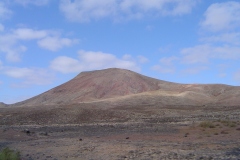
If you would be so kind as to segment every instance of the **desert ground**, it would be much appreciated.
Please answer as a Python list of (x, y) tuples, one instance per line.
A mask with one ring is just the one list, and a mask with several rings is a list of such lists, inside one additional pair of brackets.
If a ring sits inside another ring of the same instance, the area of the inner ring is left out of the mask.
[(105, 70), (83, 73), (66, 83), (37, 96), (25, 101), (10, 105), (1, 103), (0, 108), (0, 149), (8, 147), (21, 153), (22, 160), (86, 160), (125, 160), (129, 159), (142, 160), (181, 159), (209, 159), (236, 160), (240, 159), (240, 88), (238, 87), (224, 85), (178, 84), (158, 80), (143, 76), (126, 70), (112, 69)]
[[(209, 109), (205, 107), (184, 107), (175, 106), (158, 108), (156, 107), (137, 106), (129, 108), (119, 106), (106, 109), (100, 109), (95, 106), (85, 106), (82, 108), (76, 105), (70, 106), (60, 106), (41, 109), (42, 113), (39, 113), (39, 108), (34, 109), (30, 112), (25, 108), (13, 109), (16, 115), (8, 115), (13, 112), (1, 107), (0, 148), (8, 147), (20, 151), (23, 159), (28, 160), (42, 159), (57, 160), (71, 159), (75, 160), (82, 159), (171, 159), (240, 159), (240, 107), (221, 107)], [(39, 120), (30, 121), (35, 118)], [(5, 117), (4, 122), (2, 117)], [(96, 108), (94, 113), (92, 111)], [(14, 120), (11, 116), (15, 117)], [(64, 118), (66, 123), (63, 122)], [(43, 113), (44, 109), (46, 113)]]

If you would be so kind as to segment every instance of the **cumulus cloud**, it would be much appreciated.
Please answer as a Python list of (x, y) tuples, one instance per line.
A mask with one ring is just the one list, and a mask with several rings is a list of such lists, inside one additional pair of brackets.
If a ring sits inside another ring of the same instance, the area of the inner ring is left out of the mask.
[(78, 40), (76, 39), (63, 38), (57, 37), (53, 37), (47, 36), (49, 37), (46, 37), (38, 41), (38, 45), (43, 48), (46, 49), (53, 51), (56, 51), (64, 47), (67, 47), (72, 45), (78, 43)]
[(66, 56), (60, 56), (56, 58), (51, 62), (51, 63), (50, 67), (54, 70), (64, 73), (72, 73), (79, 72), (84, 70), (84, 66), (80, 63), (80, 60), (71, 58)]
[(132, 60), (134, 58), (129, 54), (125, 54), (122, 58), (125, 60)]
[(35, 30), (28, 28), (19, 28), (13, 31), (13, 35), (18, 39), (23, 40), (27, 40), (40, 39), (45, 37), (49, 34), (48, 31), (44, 30)]
[(179, 59), (175, 56), (170, 56), (172, 57), (164, 57), (159, 60), (161, 64), (169, 66), (174, 64), (172, 63), (176, 60), (177, 60)]
[(137, 56), (139, 62), (142, 63), (147, 63), (149, 60), (145, 57), (141, 55)]
[(18, 79), (22, 79), (22, 82), (18, 84), (14, 84), (14, 86), (19, 87), (25, 87), (31, 85), (44, 85), (48, 84), (52, 82), (54, 78), (53, 74), (46, 70), (47, 69), (35, 68), (25, 68), (11, 67), (3, 66), (0, 70), (2, 73), (10, 77)]
[(149, 1), (143, 0), (104, 0), (100, 1), (96, 0), (61, 0), (60, 5), (60, 9), (70, 21), (83, 22), (105, 18), (109, 18), (115, 21), (130, 19), (139, 19), (149, 15), (157, 17), (158, 16), (164, 16), (169, 15), (173, 16), (186, 14), (191, 12), (192, 8), (196, 5), (199, 0), (147, 0)]
[(37, 45), (42, 48), (52, 51), (57, 51), (62, 48), (64, 47), (68, 47), (79, 42), (78, 41), (77, 39), (73, 39), (61, 37), (61, 33), (51, 30), (36, 30), (29, 28), (20, 28), (5, 32), (1, 34), (0, 32), (0, 53), (2, 52), (6, 54), (6, 59), (13, 62), (20, 61), (21, 57), (21, 53), (25, 52), (28, 48), (20, 43), (24, 41), (28, 41), (32, 40), (37, 41)]
[(166, 74), (167, 73), (174, 73), (175, 72), (175, 68), (171, 67), (158, 65), (154, 65), (151, 69), (160, 73)]
[(96, 0), (78, 0), (74, 1), (68, 0), (61, 0), (60, 7), (60, 9), (65, 15), (69, 20), (74, 21), (86, 22), (90, 20), (91, 19), (97, 19), (105, 17), (108, 17), (115, 13), (115, 1), (111, 0), (104, 0), (100, 1)]
[(4, 31), (5, 27), (0, 23), (0, 32)]
[(9, 9), (8, 9), (4, 2), (0, 2), (0, 20), (3, 19), (5, 19), (9, 17), (10, 15), (11, 17), (12, 11)]
[(169, 57), (164, 57), (159, 60), (160, 64), (156, 65), (154, 65), (151, 69), (160, 73), (165, 73), (163, 74), (170, 73), (174, 73), (175, 71), (175, 66), (173, 62), (179, 59), (175, 56), (171, 56)]
[[(165, 57), (160, 59), (160, 63), (152, 67), (153, 70), (163, 73), (169, 73), (174, 72), (175, 67), (178, 70), (177, 66), (185, 65), (186, 69), (182, 70), (181, 73), (191, 74), (195, 74), (209, 69), (211, 64), (215, 64), (221, 61), (230, 60), (236, 62), (240, 61), (240, 46), (239, 48), (240, 40), (240, 34), (239, 30), (240, 24), (240, 2), (229, 1), (222, 3), (215, 3), (209, 6), (204, 15), (204, 20), (200, 24), (200, 28), (202, 32), (200, 39), (201, 44), (181, 49), (180, 54), (176, 57)], [(219, 76), (223, 77), (226, 76), (225, 70), (219, 71)]]
[(69, 57), (63, 56), (58, 57), (53, 60), (50, 65), (50, 67), (54, 70), (64, 73), (79, 72), (89, 70), (103, 69), (108, 68), (113, 68), (111, 67), (130, 69), (130, 70), (139, 71), (140, 69), (137, 64), (136, 62), (129, 60), (117, 58), (115, 55), (107, 53), (101, 52), (97, 52), (80, 50), (78, 53), (79, 56), (78, 59), (74, 59)]
[(236, 60), (240, 59), (240, 47), (236, 47), (225, 45), (227, 46), (220, 46), (202, 45), (197, 45), (197, 46), (186, 48), (181, 51), (182, 56), (182, 62), (187, 64), (202, 63), (208, 63), (210, 59), (227, 59)]
[(196, 74), (200, 72), (208, 69), (208, 67), (204, 66), (196, 66), (198, 67), (193, 67), (183, 70), (183, 73), (188, 74)]
[[(164, 57), (159, 60), (160, 64), (158, 64), (152, 67), (152, 69), (161, 73), (173, 73), (175, 70), (176, 66), (184, 64), (184, 65), (188, 65), (188, 69), (186, 69), (182, 72), (190, 74), (195, 74), (201, 71), (207, 70), (208, 68), (207, 66), (211, 64), (213, 61), (220, 60), (226, 60), (239, 61), (240, 59), (240, 47), (236, 46), (227, 45), (219, 46), (215, 46), (207, 44), (203, 44), (205, 45), (199, 45), (187, 48), (182, 49), (180, 52), (181, 53), (178, 57), (172, 56), (168, 57)], [(197, 67), (195, 65), (202, 65)], [(220, 72), (223, 73), (223, 71)]]
[(14, 2), (25, 6), (30, 4), (40, 6), (48, 4), (50, 1), (51, 0), (14, 0)]
[(0, 54), (1, 52), (6, 54), (6, 58), (8, 61), (15, 62), (20, 61), (21, 57), (21, 53), (26, 51), (27, 48), (26, 47), (22, 45), (18, 45), (17, 42), (16, 38), (12, 35), (7, 34), (5, 35), (0, 35)]
[(238, 72), (235, 72), (234, 76), (234, 80), (239, 82), (240, 84), (240, 70), (236, 71)]
[(202, 42), (211, 43), (226, 43), (234, 45), (239, 45), (240, 43), (240, 32), (234, 32), (230, 33), (224, 33), (216, 35), (208, 36), (209, 37), (204, 37), (200, 39)]
[(205, 18), (201, 23), (201, 25), (204, 29), (216, 32), (217, 31), (219, 31), (233, 29), (240, 26), (240, 2), (230, 1), (228, 2), (211, 4), (205, 13)]

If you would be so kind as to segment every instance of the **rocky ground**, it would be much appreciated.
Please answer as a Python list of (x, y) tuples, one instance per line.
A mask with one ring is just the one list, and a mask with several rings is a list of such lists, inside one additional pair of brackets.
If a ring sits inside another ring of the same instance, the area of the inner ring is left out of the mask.
[(101, 160), (134, 159), (138, 160), (165, 159), (223, 159), (236, 160), (240, 158), (240, 87), (217, 84), (178, 84), (155, 79), (138, 74), (128, 70), (118, 69), (105, 69), (107, 70), (94, 71), (81, 73), (71, 80), (39, 95), (18, 103), (9, 105), (0, 102), (0, 149), (7, 147), (20, 151), (23, 160), (73, 160), (86, 159)]
[[(156, 159), (228, 159), (235, 160), (240, 159), (240, 107), (218, 107), (217, 111), (215, 107), (208, 108), (204, 107), (196, 109), (189, 107), (182, 108), (171, 106), (156, 109), (153, 107), (146, 108), (142, 107), (138, 108), (134, 107), (130, 108), (117, 107), (104, 110), (95, 110), (95, 114), (85, 110), (77, 116), (88, 113), (85, 117), (78, 119), (78, 124), (74, 115), (64, 111), (68, 123), (58, 122), (58, 119), (46, 118), (46, 114), (42, 117), (31, 110), (32, 114), (28, 114), (24, 108), (20, 109), (26, 112), (18, 117), (11, 111), (2, 109), (0, 113), (1, 122), (0, 131), (0, 149), (7, 147), (20, 151), (23, 160), (33, 160), (37, 159), (42, 160), (63, 160), (96, 159), (98, 160), (127, 159), (145, 160)], [(55, 118), (62, 115), (60, 110), (48, 109), (49, 116), (52, 116), (51, 111), (59, 113)], [(76, 112), (77, 108), (70, 110)], [(37, 119), (33, 120), (33, 114)]]

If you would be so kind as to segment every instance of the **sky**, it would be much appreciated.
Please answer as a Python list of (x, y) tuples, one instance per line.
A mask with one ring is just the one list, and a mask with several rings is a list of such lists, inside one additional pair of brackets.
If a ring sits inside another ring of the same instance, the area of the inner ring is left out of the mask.
[(109, 68), (122, 68), (131, 70), (141, 74), (163, 80), (185, 84), (192, 83), (210, 84), (214, 83), (240, 86), (240, 1), (218, 0), (100, 0), (0, 0), (0, 101), (9, 104), (21, 101), (37, 95), (68, 81), (76, 76), (81, 72)]

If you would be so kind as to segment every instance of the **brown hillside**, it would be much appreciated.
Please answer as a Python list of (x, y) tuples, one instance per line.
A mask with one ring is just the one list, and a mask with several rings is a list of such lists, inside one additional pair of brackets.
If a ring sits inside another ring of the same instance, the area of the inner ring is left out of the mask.
[(121, 105), (134, 104), (148, 104), (177, 105), (193, 105), (197, 106), (202, 105), (240, 105), (240, 87), (236, 87), (218, 84), (207, 85), (195, 84), (178, 84), (155, 79), (127, 70), (123, 69), (112, 68), (110, 69), (100, 70), (81, 73), (71, 80), (42, 94), (25, 101), (15, 104), (18, 106), (32, 106), (41, 105), (64, 104), (71, 104), (85, 102), (93, 102), (105, 100), (113, 102), (116, 104), (121, 102)]
[(7, 105), (5, 103), (1, 102), (0, 103), (0, 107), (6, 107)]
[(81, 73), (71, 80), (38, 96), (32, 98), (28, 100), (22, 102), (17, 104), (31, 105), (50, 104), (75, 103), (110, 98), (127, 95), (134, 94), (161, 89), (167, 89), (173, 84), (168, 82), (162, 81), (144, 76), (134, 72), (127, 70), (113, 68), (111, 69), (100, 70), (96, 71), (84, 72)]

